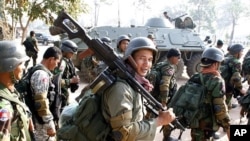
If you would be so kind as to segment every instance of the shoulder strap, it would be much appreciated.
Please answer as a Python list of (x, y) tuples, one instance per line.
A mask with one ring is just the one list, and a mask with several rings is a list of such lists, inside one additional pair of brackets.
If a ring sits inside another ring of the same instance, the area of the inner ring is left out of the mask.
[[(1, 97), (8, 100), (21, 106), (25, 111), (29, 111), (29, 109), (23, 104), (25, 103), (23, 103), (17, 99), (11, 96), (11, 94), (1, 83), (0, 86), (0, 91), (3, 91), (1, 92), (0, 93), (0, 97)], [(29, 130), (28, 125), (28, 124), (25, 120), (25, 116), (23, 112), (18, 108), (16, 108), (17, 110), (20, 114), (21, 119), (23, 123), (25, 129), (24, 130), (26, 136), (29, 141), (30, 139), (30, 135), (28, 131)], [(3, 92), (6, 94), (1, 93)]]

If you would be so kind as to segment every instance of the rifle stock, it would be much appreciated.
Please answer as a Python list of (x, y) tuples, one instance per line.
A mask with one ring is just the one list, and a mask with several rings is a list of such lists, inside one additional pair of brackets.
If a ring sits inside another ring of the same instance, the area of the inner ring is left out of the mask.
[[(108, 85), (106, 83), (110, 84), (110, 83), (114, 82), (115, 78), (115, 76), (119, 76), (119, 77), (124, 79), (139, 92), (146, 101), (144, 104), (154, 112), (154, 114), (158, 115), (158, 111), (161, 110), (165, 110), (161, 104), (154, 98), (153, 98), (151, 94), (145, 90), (143, 86), (137, 82), (129, 71), (122, 58), (120, 58), (114, 50), (107, 44), (103, 42), (99, 39), (93, 39), (88, 35), (87, 34), (83, 27), (82, 27), (69, 15), (65, 12), (61, 11), (57, 18), (54, 22), (54, 26), (61, 28), (65, 31), (67, 32), (69, 39), (78, 38), (82, 39), (87, 45), (94, 53), (97, 58), (104, 61), (104, 62), (108, 67), (91, 83), (90, 88), (97, 90), (100, 86), (102, 89)], [(180, 129), (184, 131), (186, 129), (178, 122), (180, 121), (176, 120), (172, 123), (176, 126), (176, 128)], [(104, 83), (103, 80), (106, 82)]]

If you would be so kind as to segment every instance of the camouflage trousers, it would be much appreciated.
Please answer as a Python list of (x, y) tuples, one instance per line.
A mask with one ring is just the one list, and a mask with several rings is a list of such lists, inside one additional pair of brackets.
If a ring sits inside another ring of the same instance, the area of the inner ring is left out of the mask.
[(203, 130), (199, 128), (195, 128), (191, 129), (191, 136), (192, 140), (190, 141), (212, 141), (213, 139), (213, 135), (214, 131), (210, 130), (212, 131), (207, 130)]
[[(38, 57), (37, 53), (30, 51), (26, 51), (27, 56), (31, 57), (33, 61), (33, 66), (34, 66), (38, 63), (36, 61)], [(27, 69), (28, 63), (29, 65), (30, 60), (29, 60), (25, 62), (25, 66)]]
[(226, 100), (225, 101), (227, 106), (229, 110), (232, 109), (232, 101), (231, 103), (233, 94), (231, 93), (226, 93)]
[(47, 134), (47, 130), (43, 124), (40, 124), (36, 122), (35, 125), (36, 130), (35, 137), (36, 141), (56, 141), (56, 137), (49, 137)]

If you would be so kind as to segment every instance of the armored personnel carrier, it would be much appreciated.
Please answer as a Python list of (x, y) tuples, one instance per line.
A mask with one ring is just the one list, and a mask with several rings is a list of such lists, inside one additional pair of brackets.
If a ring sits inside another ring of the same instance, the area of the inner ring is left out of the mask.
[[(89, 35), (93, 38), (97, 38), (108, 37), (112, 40), (112, 47), (116, 48), (116, 44), (117, 38), (121, 35), (127, 35), (131, 38), (142, 36), (147, 37), (147, 35), (152, 34), (154, 35), (157, 48), (159, 52), (158, 61), (162, 61), (166, 59), (166, 55), (168, 50), (173, 47), (177, 48), (181, 51), (182, 55), (181, 61), (177, 67), (177, 71), (176, 74), (178, 78), (182, 75), (185, 65), (186, 69), (188, 75), (190, 76), (199, 70), (199, 66), (201, 55), (206, 46), (204, 42), (200, 37), (199, 34), (194, 31), (195, 25), (190, 17), (179, 17), (174, 19), (174, 25), (169, 20), (160, 18), (152, 18), (148, 20), (144, 26), (140, 26), (122, 27), (104, 26), (96, 27), (92, 28), (87, 31)], [(76, 67), (84, 72), (86, 70), (82, 60), (77, 59), (76, 55), (73, 60)], [(79, 50), (78, 54), (83, 51), (87, 49), (87, 45), (79, 39), (72, 39), (79, 45)]]

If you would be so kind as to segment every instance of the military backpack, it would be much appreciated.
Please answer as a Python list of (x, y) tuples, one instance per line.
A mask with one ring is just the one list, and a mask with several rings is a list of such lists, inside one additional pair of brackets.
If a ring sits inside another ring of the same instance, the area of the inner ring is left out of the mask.
[(199, 74), (195, 74), (191, 77), (193, 78), (197, 78), (199, 79), (195, 81), (191, 81), (191, 79), (185, 84), (181, 86), (180, 87), (176, 93), (172, 98), (172, 99), (168, 105), (168, 107), (174, 108), (173, 109), (173, 110), (176, 116), (179, 117), (179, 120), (184, 127), (189, 128), (195, 128), (199, 127), (199, 120), (203, 118), (206, 115), (202, 114), (206, 112), (205, 102), (206, 98), (207, 89), (204, 83), (202, 74), (201, 73)]
[(59, 122), (59, 128), (57, 131), (57, 138), (62, 141), (106, 141), (111, 130), (110, 124), (105, 120), (103, 114), (102, 116), (102, 111), (101, 107), (102, 103), (102, 93), (97, 93), (93, 94), (89, 89), (84, 95), (79, 104), (71, 104), (68, 106), (66, 106), (62, 112)]
[[(38, 114), (35, 108), (35, 104), (33, 90), (32, 91), (30, 80), (32, 75), (35, 71), (40, 70), (48, 71), (41, 65), (35, 65), (37, 66), (30, 67), (26, 73), (23, 76), (15, 85), (16, 90), (20, 93), (24, 100), (26, 104), (29, 108), (32, 113), (32, 115), (36, 117), (37, 118), (39, 123), (43, 124), (44, 123), (42, 119)], [(49, 91), (47, 97), (49, 100), (50, 105), (50, 110), (52, 113), (55, 121), (59, 119), (60, 110), (59, 108), (60, 103), (60, 99), (61, 89), (59, 81), (61, 77), (61, 74), (56, 75), (53, 80), (49, 82)], [(56, 85), (54, 85), (53, 81), (58, 81), (54, 83), (59, 83)]]

